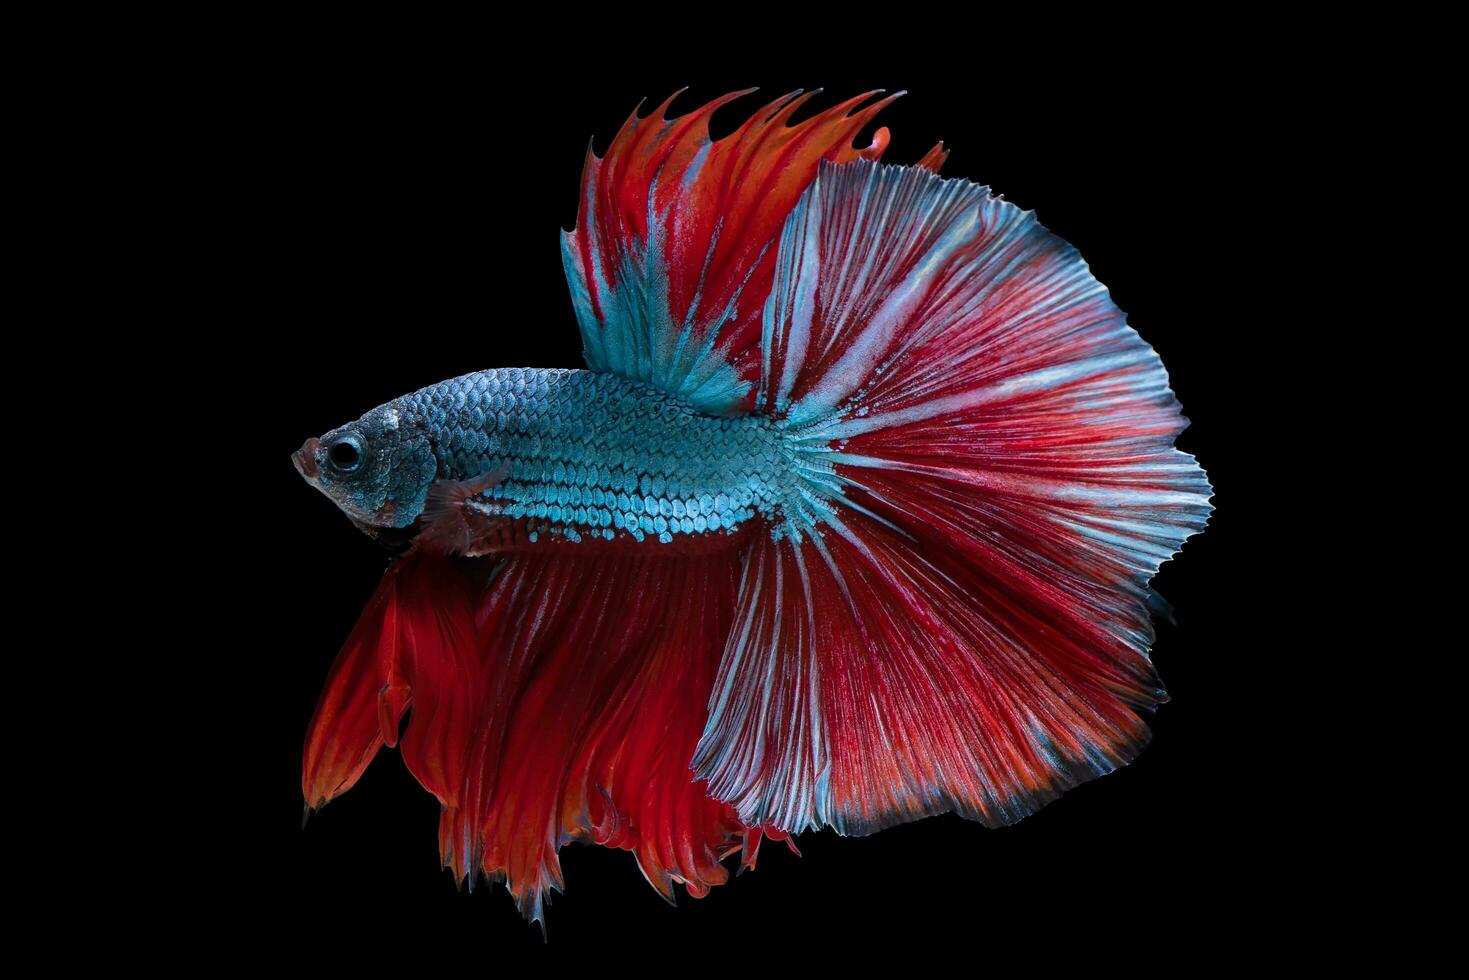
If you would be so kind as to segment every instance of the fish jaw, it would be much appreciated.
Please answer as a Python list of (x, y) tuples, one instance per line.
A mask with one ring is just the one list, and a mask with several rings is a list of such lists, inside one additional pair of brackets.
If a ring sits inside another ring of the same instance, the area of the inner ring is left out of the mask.
[(319, 472), (317, 466), (316, 457), (320, 442), (318, 438), (312, 437), (307, 440), (300, 449), (292, 453), (292, 461), (296, 469), (305, 480), (315, 486), (319, 484)]

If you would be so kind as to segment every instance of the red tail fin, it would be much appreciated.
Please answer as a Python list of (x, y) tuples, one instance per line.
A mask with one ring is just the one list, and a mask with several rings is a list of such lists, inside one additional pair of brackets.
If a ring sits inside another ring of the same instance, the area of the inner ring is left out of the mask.
[(743, 821), (799, 830), (824, 824), (858, 833), (949, 808), (992, 824), (1014, 821), (1081, 779), (1107, 771), (1131, 758), (1148, 734), (1136, 713), (1165, 698), (1149, 662), (1149, 578), (1208, 517), (1210, 487), (1194, 460), (1171, 446), (1184, 424), (1156, 354), (1138, 337), (1074, 250), (1021, 210), (967, 181), (941, 179), (922, 167), (890, 167), (859, 160), (838, 166), (826, 163), (786, 222), (765, 315), (764, 366), (756, 404), (785, 427), (804, 461), (804, 503), (752, 557), (695, 767), (716, 796), (735, 804)]

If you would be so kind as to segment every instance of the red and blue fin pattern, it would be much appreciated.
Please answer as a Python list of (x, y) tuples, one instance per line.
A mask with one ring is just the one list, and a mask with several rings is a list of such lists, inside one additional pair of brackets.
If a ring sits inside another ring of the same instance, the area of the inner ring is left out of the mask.
[(443, 804), (439, 841), (444, 864), (472, 886), (478, 875), (506, 882), (524, 916), (542, 922), (547, 894), (562, 887), (558, 850), (572, 839), (630, 850), (650, 884), (672, 902), (676, 883), (697, 898), (729, 877), (720, 860), (744, 846), (752, 853), (762, 836), (785, 837), (778, 829), (748, 834), (730, 806), (709, 797), (688, 766), (705, 721), (705, 702), (734, 612), (739, 563), (737, 553), (668, 557), (510, 555), (482, 596), (450, 559), (415, 551), (390, 568), (333, 668), (307, 739), (303, 783), (307, 803), (316, 808), (350, 788), (381, 746), (397, 744), (399, 725), (411, 706), (400, 748), (415, 777)]
[(1075, 250), (1025, 212), (967, 181), (942, 179), (923, 169), (860, 162), (825, 166), (786, 223), (765, 318), (759, 408), (781, 419), (806, 451), (812, 506), (757, 547), (744, 571), (736, 623), (724, 656), (694, 770), (749, 823), (768, 823), (793, 832), (824, 825), (855, 834), (949, 809), (996, 826), (1018, 820), (1068, 787), (1129, 761), (1149, 736), (1139, 715), (1166, 698), (1148, 658), (1150, 577), (1208, 519), (1210, 488), (1201, 467), (1172, 444), (1186, 425), (1156, 354), (1130, 327)]
[[(302, 789), (313, 808), (348, 790), (381, 747), (399, 745), (413, 774), (442, 803), (441, 857), (460, 879), (504, 879), (525, 916), (541, 921), (547, 896), (562, 886), (558, 849), (572, 839), (628, 849), (658, 892), (701, 895), (729, 877), (721, 858), (815, 826), (856, 834), (949, 809), (994, 826), (1014, 822), (1077, 783), (1125, 764), (1148, 739), (1142, 713), (1166, 698), (1149, 660), (1151, 576), (1208, 519), (1210, 487), (1197, 462), (1172, 446), (1186, 424), (1160, 364), (1071, 247), (982, 186), (935, 176), (946, 154), (938, 145), (913, 167), (880, 166), (886, 129), (861, 151), (850, 143), (890, 97), (860, 109), (868, 94), (791, 125), (801, 93), (777, 98), (720, 141), (708, 139), (709, 116), (741, 91), (669, 120), (667, 106), (629, 119), (600, 160), (588, 150), (577, 229), (562, 236), (565, 267), (590, 367), (652, 383), (715, 415), (757, 411), (774, 417), (798, 445), (806, 487), (784, 522), (739, 550), (696, 555), (509, 554), (488, 586), (477, 586), (454, 560), (418, 549), (392, 565), (335, 663), (307, 737)], [(465, 530), (445, 517), (441, 535), (459, 540)]]
[[(651, 383), (714, 415), (738, 414), (749, 409), (759, 371), (760, 316), (770, 285), (782, 223), (822, 163), (879, 158), (890, 141), (887, 128), (878, 128), (869, 147), (857, 149), (850, 144), (874, 116), (902, 92), (862, 106), (875, 92), (866, 93), (792, 124), (791, 118), (815, 93), (792, 92), (767, 104), (726, 137), (711, 142), (708, 122), (718, 108), (756, 89), (727, 94), (672, 120), (665, 115), (677, 92), (644, 118), (633, 112), (600, 159), (588, 147), (576, 228), (563, 234), (563, 260), (589, 368)], [(935, 170), (946, 155), (940, 143), (922, 161)]]

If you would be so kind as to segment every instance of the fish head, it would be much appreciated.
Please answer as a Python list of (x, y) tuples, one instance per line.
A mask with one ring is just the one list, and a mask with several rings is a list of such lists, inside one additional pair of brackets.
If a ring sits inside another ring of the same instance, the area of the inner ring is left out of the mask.
[(365, 532), (371, 534), (381, 529), (400, 529), (409, 526), (422, 512), (438, 466), (426, 427), (402, 402), (388, 402), (353, 421), (307, 441), (291, 458), (302, 477), (322, 492)]

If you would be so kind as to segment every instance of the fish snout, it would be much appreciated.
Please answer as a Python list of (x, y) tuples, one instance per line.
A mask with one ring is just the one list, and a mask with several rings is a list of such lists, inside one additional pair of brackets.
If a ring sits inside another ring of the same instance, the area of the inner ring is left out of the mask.
[(308, 438), (301, 448), (292, 454), (292, 460), (295, 467), (302, 477), (311, 482), (315, 482), (319, 475), (316, 460), (316, 456), (320, 443), (318, 438)]

